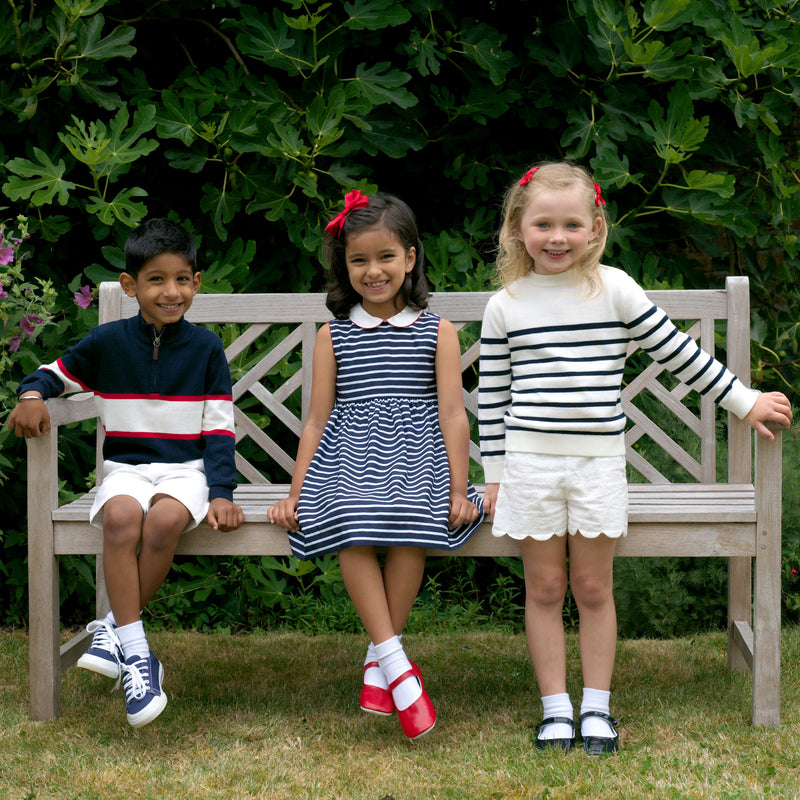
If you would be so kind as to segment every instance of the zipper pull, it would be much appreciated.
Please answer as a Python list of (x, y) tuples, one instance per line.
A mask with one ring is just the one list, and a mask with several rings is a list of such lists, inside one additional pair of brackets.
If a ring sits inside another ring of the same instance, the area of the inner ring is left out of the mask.
[(154, 336), (153, 345), (153, 354), (152, 361), (158, 361), (161, 336), (162, 334), (157, 335), (159, 336)]

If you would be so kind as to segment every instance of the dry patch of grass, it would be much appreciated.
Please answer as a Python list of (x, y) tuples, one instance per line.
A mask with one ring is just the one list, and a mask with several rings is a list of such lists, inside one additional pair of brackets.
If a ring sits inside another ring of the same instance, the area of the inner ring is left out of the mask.
[[(419, 662), (438, 713), (437, 728), (415, 744), (404, 739), (396, 720), (363, 715), (357, 706), (364, 637), (341, 635), (309, 637), (298, 634), (206, 635), (187, 633), (154, 634), (152, 646), (164, 663), (169, 706), (156, 722), (137, 731), (127, 726), (121, 693), (109, 691), (113, 682), (73, 668), (62, 679), (63, 708), (60, 719), (38, 724), (27, 719), (27, 640), (21, 632), (0, 634), (0, 799), (59, 798), (74, 800), (238, 798), (340, 800), (521, 800), (529, 798), (800, 798), (800, 628), (784, 630), (783, 724), (777, 731), (750, 727), (749, 677), (726, 672), (723, 635), (711, 634), (671, 641), (620, 642), (611, 711), (621, 718), (622, 751), (617, 757), (591, 760), (580, 751), (566, 755), (536, 752), (530, 740), (541, 712), (523, 636), (489, 632), (406, 637), (407, 650)], [(580, 681), (576, 639), (569, 637), (571, 694), (579, 699)]]

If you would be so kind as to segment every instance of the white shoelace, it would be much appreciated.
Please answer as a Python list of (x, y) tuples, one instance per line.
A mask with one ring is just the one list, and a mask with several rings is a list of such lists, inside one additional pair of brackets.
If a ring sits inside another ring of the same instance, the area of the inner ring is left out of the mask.
[(134, 700), (141, 700), (150, 688), (149, 671), (149, 660), (146, 658), (142, 658), (130, 664), (123, 662), (117, 684), (121, 681), (125, 695), (127, 701)]
[(112, 625), (106, 619), (96, 620), (89, 623), (86, 628), (87, 632), (93, 634), (92, 646), (114, 652), (121, 649), (119, 639)]

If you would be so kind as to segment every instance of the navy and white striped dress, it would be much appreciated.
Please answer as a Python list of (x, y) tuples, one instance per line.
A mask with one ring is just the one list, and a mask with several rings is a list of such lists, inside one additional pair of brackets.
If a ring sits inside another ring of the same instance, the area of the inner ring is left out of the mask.
[[(332, 320), (330, 327), (337, 367), (336, 402), (305, 478), (298, 505), (300, 531), (288, 534), (293, 553), (302, 560), (324, 555), (355, 545), (391, 546), (404, 545), (455, 550), (475, 532), (483, 518), (452, 531), (448, 530), (449, 498), (449, 463), (438, 420), (435, 360), (440, 316), (407, 308), (387, 321), (369, 315), (359, 304), (351, 312), (349, 320)], [(482, 500), (470, 484), (468, 498), (482, 510)]]

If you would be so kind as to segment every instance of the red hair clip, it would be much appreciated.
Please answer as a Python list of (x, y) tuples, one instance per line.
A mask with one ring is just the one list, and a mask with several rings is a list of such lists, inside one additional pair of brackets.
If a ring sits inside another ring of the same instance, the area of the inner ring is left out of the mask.
[(529, 169), (522, 178), (519, 182), (518, 186), (525, 186), (532, 178), (534, 174), (540, 167), (534, 167)]
[(355, 190), (346, 194), (344, 199), (345, 203), (344, 209), (337, 214), (326, 226), (325, 231), (337, 239), (340, 234), (347, 216), (351, 211), (369, 206), (369, 200), (367, 196), (362, 194), (361, 190)]
[(595, 192), (595, 205), (599, 208), (601, 204), (605, 205), (606, 203), (605, 199), (601, 196), (601, 188), (598, 183), (594, 182), (593, 184)]

